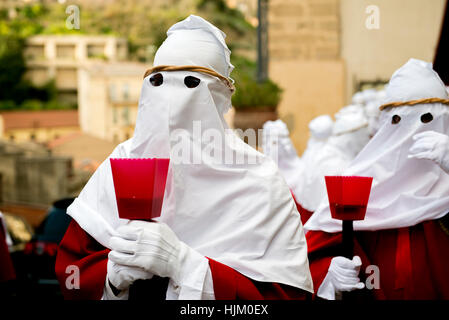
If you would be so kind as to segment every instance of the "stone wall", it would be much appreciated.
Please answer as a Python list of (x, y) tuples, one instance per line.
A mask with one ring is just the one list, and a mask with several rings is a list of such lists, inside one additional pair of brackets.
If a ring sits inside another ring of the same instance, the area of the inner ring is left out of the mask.
[(271, 62), (302, 59), (307, 60), (334, 60), (339, 58), (340, 45), (339, 36), (339, 0), (270, 0), (269, 5), (269, 53)]
[[(446, 0), (434, 0), (430, 1), (414, 0), (403, 1), (399, 0), (341, 0), (341, 47), (342, 57), (346, 63), (346, 102), (350, 99), (353, 93), (357, 90), (361, 83), (379, 80), (388, 81), (395, 70), (412, 58), (422, 59), (429, 62), (433, 62), (437, 43), (439, 36)], [(376, 14), (369, 9), (373, 7), (377, 9), (379, 23), (377, 28), (367, 27), (367, 21)]]
[(290, 130), (292, 139), (300, 156), (303, 152), (308, 140), (308, 123), (315, 117), (322, 114), (333, 114), (343, 106), (344, 78), (344, 64), (340, 57), (340, 0), (269, 0), (269, 76), (284, 89), (283, 97), (279, 107), (279, 115), (287, 124)]
[(56, 157), (39, 153), (37, 154), (29, 154), (29, 151), (22, 150), (17, 145), (0, 143), (0, 172), (2, 185), (0, 189), (2, 193), (0, 197), (2, 203), (23, 203), (45, 205), (49, 205), (54, 201), (71, 195), (69, 191), (71, 174), (72, 174), (72, 159), (67, 157)]
[(71, 159), (60, 157), (56, 158), (52, 157), (36, 157), (30, 158), (20, 157), (17, 162), (17, 178), (16, 182), (17, 194), (17, 201), (23, 203), (36, 203), (49, 204), (58, 199), (68, 196), (67, 192), (68, 188), (68, 180), (71, 169)]

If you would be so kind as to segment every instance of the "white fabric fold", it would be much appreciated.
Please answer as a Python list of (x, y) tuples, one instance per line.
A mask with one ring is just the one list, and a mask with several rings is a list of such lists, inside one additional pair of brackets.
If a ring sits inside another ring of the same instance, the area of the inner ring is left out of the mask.
[(209, 266), (208, 259), (197, 252), (188, 248), (184, 244), (181, 247), (181, 263), (183, 267), (179, 279), (179, 283), (176, 284), (173, 280), (170, 280), (167, 292), (167, 300), (182, 300), (191, 299), (195, 300), (214, 299), (213, 282), (212, 283), (211, 272)]

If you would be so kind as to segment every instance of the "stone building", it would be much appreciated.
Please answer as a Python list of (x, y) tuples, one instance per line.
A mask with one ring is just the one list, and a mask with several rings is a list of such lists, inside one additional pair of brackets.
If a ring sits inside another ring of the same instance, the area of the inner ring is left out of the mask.
[(52, 141), (47, 144), (47, 148), (51, 151), (52, 155), (69, 156), (73, 159), (73, 167), (78, 170), (93, 173), (98, 167), (112, 152), (117, 145), (117, 143), (94, 137), (92, 135), (80, 132), (77, 132), (72, 134), (61, 137)]
[(120, 142), (125, 140), (132, 136), (137, 112), (137, 108), (143, 74), (149, 66), (147, 64), (127, 61), (128, 57), (127, 44), (125, 39), (112, 36), (64, 35), (40, 35), (28, 38), (25, 53), (27, 64), (27, 76), (34, 84), (42, 84), (49, 80), (54, 78), (60, 99), (67, 101), (74, 101), (78, 106), (78, 116), (79, 128), (82, 132), (107, 141)]
[(82, 132), (87, 133), (99, 138), (117, 143), (128, 139), (133, 135), (137, 114), (138, 104), (143, 77), (146, 70), (149, 66), (142, 63), (124, 62), (116, 63), (111, 62), (109, 63), (100, 63), (84, 67), (79, 69), (78, 88), (79, 88), (78, 101), (79, 118)]
[(14, 111), (0, 112), (0, 138), (11, 141), (19, 142), (32, 141), (41, 143), (45, 143), (52, 140), (71, 133), (79, 132), (78, 110), (46, 110), (44, 111)]
[(127, 57), (127, 43), (125, 39), (112, 36), (61, 35), (37, 35), (27, 39), (27, 42), (24, 55), (27, 63), (27, 78), (36, 84), (42, 84), (50, 80), (54, 79), (59, 95), (65, 100), (77, 102), (78, 84), (78, 72), (79, 68), (101, 61), (124, 61)]
[(51, 156), (45, 149), (38, 146), (13, 144), (8, 142), (0, 142), (0, 202), (2, 205), (6, 203), (24, 203), (38, 205), (47, 205), (58, 199), (72, 195), (70, 179), (73, 177), (72, 160), (68, 157), (56, 156)]

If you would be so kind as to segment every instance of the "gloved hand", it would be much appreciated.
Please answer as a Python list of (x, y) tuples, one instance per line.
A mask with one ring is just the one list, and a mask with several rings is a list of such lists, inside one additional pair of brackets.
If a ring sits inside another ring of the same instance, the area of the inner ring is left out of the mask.
[(108, 259), (107, 268), (107, 278), (114, 287), (120, 290), (127, 290), (136, 280), (143, 279), (141, 280), (151, 279), (154, 275), (138, 267), (132, 267), (118, 264)]
[(433, 131), (426, 131), (417, 134), (413, 136), (414, 143), (409, 151), (409, 158), (426, 159), (431, 160), (438, 164), (445, 172), (449, 174), (449, 136)]
[(175, 234), (166, 224), (159, 222), (150, 222), (134, 220), (120, 227), (116, 231), (121, 235), (112, 237), (110, 242), (110, 246), (112, 250), (109, 254), (109, 259), (118, 264), (142, 269), (149, 273), (162, 277), (169, 277), (178, 284), (180, 280), (182, 266), (189, 252), (194, 250), (179, 240)]
[(326, 276), (318, 290), (317, 295), (322, 298), (329, 300), (334, 300), (339, 297), (343, 291), (351, 291), (364, 288), (364, 283), (360, 282), (358, 275), (362, 264), (361, 260), (358, 256), (354, 256), (352, 260), (340, 256), (333, 258), (331, 262)]

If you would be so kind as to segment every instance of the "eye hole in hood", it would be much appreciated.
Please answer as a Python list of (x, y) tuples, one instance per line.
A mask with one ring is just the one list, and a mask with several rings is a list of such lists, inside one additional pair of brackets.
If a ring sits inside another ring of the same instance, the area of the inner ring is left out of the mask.
[(401, 117), (398, 115), (393, 115), (392, 120), (391, 124), (392, 123), (393, 124), (397, 124), (401, 121)]
[(189, 88), (194, 88), (198, 86), (200, 84), (201, 80), (198, 78), (191, 76), (186, 76), (184, 79), (184, 84)]
[(162, 74), (158, 73), (150, 77), (149, 82), (150, 80), (151, 85), (155, 86), (159, 86), (163, 84), (163, 78)]
[(424, 123), (428, 123), (432, 121), (433, 119), (433, 115), (430, 113), (426, 113), (421, 116), (421, 122)]

